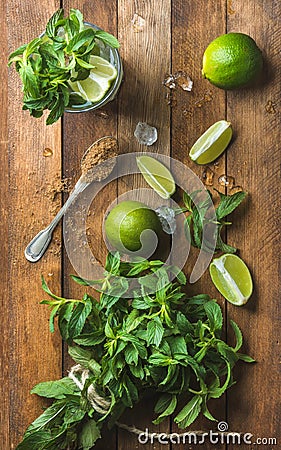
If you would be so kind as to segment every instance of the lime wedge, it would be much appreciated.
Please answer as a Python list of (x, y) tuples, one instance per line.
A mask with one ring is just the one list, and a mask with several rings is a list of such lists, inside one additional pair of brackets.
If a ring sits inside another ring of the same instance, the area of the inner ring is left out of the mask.
[(117, 76), (117, 70), (110, 62), (100, 56), (92, 55), (90, 57), (89, 63), (96, 67), (93, 69), (91, 69), (91, 75), (98, 75), (98, 76), (109, 80), (110, 81), (114, 80)]
[(228, 145), (230, 141), (232, 136), (232, 132), (231, 123), (224, 120), (221, 120), (212, 125), (195, 143), (192, 147), (189, 153), (190, 159), (198, 164), (206, 164), (210, 163), (216, 159), (221, 155)]
[(174, 179), (170, 171), (161, 163), (157, 160), (152, 157), (143, 155), (136, 158), (137, 164), (139, 169), (147, 183), (164, 199), (168, 199), (174, 194), (176, 187)]
[(94, 103), (100, 101), (104, 96), (110, 86), (110, 84), (108, 80), (96, 76), (93, 80), (90, 73), (90, 76), (84, 80), (73, 82), (69, 82), (71, 87), (74, 92), (79, 94), (80, 96), (86, 100)]
[(89, 62), (94, 66), (91, 70), (88, 78), (81, 80), (73, 82), (69, 81), (69, 84), (74, 93), (76, 93), (80, 96), (87, 101), (94, 103), (99, 101), (103, 98), (110, 87), (111, 83), (115, 79), (117, 75), (117, 71), (115, 67), (108, 61), (98, 56), (91, 55)]
[(251, 275), (247, 266), (238, 256), (231, 254), (225, 254), (218, 258), (213, 260), (209, 268), (211, 277), (214, 284), (220, 293), (231, 303), (238, 306), (244, 305), (248, 300), (252, 294), (253, 286)]

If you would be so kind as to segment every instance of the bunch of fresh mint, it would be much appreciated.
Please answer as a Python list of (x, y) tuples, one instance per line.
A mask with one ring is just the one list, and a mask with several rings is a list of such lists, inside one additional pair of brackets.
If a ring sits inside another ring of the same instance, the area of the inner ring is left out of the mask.
[(116, 38), (103, 30), (96, 30), (90, 27), (85, 27), (82, 13), (77, 9), (71, 9), (69, 16), (64, 18), (64, 9), (59, 9), (50, 19), (43, 35), (20, 47), (9, 56), (9, 65), (14, 64), (22, 80), (24, 96), (23, 101), (23, 109), (28, 109), (33, 117), (41, 117), (45, 109), (50, 110), (46, 123), (51, 124), (57, 121), (62, 115), (66, 107), (70, 106), (75, 99), (71, 95), (71, 90), (68, 84), (69, 80), (73, 81), (86, 79), (89, 75), (90, 70), (94, 67), (89, 63), (90, 55), (99, 52), (96, 40), (102, 41), (105, 45), (118, 49), (119, 44)]
[[(221, 397), (226, 390), (235, 383), (232, 370), (238, 360), (253, 362), (252, 358), (239, 352), (242, 345), (242, 334), (235, 322), (230, 321), (237, 341), (233, 348), (222, 339), (223, 319), (221, 309), (215, 300), (204, 294), (189, 298), (183, 289), (186, 285), (185, 275), (174, 266), (166, 266), (160, 261), (149, 261), (142, 259), (130, 263), (122, 262), (118, 253), (111, 254), (107, 256), (105, 278), (94, 283), (99, 286), (100, 297), (99, 302), (87, 294), (80, 300), (62, 298), (53, 294), (43, 279), (43, 288), (52, 299), (42, 301), (51, 307), (50, 329), (54, 331), (54, 317), (58, 318), (58, 325), (62, 338), (68, 343), (70, 356), (84, 369), (88, 369), (88, 376), (83, 386), (82, 379), (80, 388), (69, 378), (41, 383), (34, 387), (32, 392), (44, 397), (53, 398), (54, 402), (26, 430), (23, 441), (18, 445), (17, 450), (72, 449), (89, 450), (101, 435), (102, 425), (113, 426), (127, 407), (131, 408), (148, 392), (158, 393), (158, 400), (155, 405), (155, 424), (172, 415), (180, 428), (185, 428), (194, 422), (201, 411), (209, 420), (216, 420), (208, 409), (209, 399)], [(104, 398), (108, 407), (103, 411), (94, 407), (88, 396), (92, 386), (99, 398)], [(75, 276), (73, 280), (82, 285), (93, 284)], [(128, 281), (136, 277), (133, 289)], [(177, 275), (171, 283), (170, 273)]]

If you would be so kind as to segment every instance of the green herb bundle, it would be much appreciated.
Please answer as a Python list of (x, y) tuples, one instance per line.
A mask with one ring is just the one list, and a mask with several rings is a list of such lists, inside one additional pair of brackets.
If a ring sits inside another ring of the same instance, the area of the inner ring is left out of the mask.
[[(187, 238), (194, 247), (201, 248), (208, 252), (208, 242), (203, 239), (203, 233), (204, 227), (207, 227), (210, 222), (207, 212), (210, 207), (210, 205), (213, 206), (211, 191), (208, 191), (208, 197), (203, 201), (195, 201), (196, 196), (203, 191), (196, 191), (191, 194), (183, 193), (183, 200), (185, 207), (176, 211), (176, 213), (187, 212), (189, 213), (185, 220), (185, 233)], [(234, 247), (225, 243), (222, 237), (222, 229), (226, 226), (231, 225), (231, 222), (225, 220), (227, 216), (231, 214), (242, 202), (246, 198), (247, 193), (243, 191), (230, 195), (225, 195), (218, 191), (220, 200), (215, 212), (214, 224), (217, 224), (211, 245), (216, 241), (216, 246), (214, 250), (223, 252), (224, 253), (236, 253), (237, 249)]]
[(9, 66), (14, 62), (23, 84), (23, 110), (29, 110), (31, 115), (35, 117), (41, 117), (45, 109), (51, 110), (46, 123), (51, 124), (58, 120), (62, 115), (66, 107), (71, 106), (77, 97), (71, 95), (71, 91), (68, 81), (85, 80), (94, 66), (89, 63), (91, 54), (99, 54), (99, 48), (97, 44), (97, 39), (104, 44), (113, 48), (118, 48), (119, 44), (116, 38), (103, 30), (98, 30), (85, 26), (82, 13), (76, 9), (71, 9), (68, 17), (64, 18), (64, 9), (59, 9), (50, 19), (43, 35), (20, 47), (9, 56)]
[[(166, 266), (160, 261), (140, 260), (134, 263), (125, 263), (120, 260), (119, 253), (107, 256), (105, 278), (94, 283), (99, 285), (100, 301), (87, 294), (80, 300), (62, 298), (53, 294), (43, 279), (43, 288), (52, 299), (42, 301), (51, 307), (50, 330), (54, 331), (54, 319), (57, 315), (60, 334), (69, 346), (69, 353), (82, 370), (87, 370), (87, 377), (79, 388), (73, 380), (67, 377), (57, 381), (43, 382), (34, 387), (32, 392), (44, 397), (53, 398), (54, 402), (27, 428), (23, 441), (18, 445), (17, 450), (72, 449), (90, 449), (101, 435), (101, 429), (105, 422), (110, 426), (114, 425), (126, 408), (131, 408), (148, 392), (158, 393), (158, 400), (155, 406), (155, 424), (172, 415), (180, 428), (185, 428), (192, 424), (201, 411), (209, 420), (216, 420), (208, 409), (208, 400), (222, 396), (227, 389), (235, 383), (232, 372), (234, 366), (238, 360), (253, 362), (252, 358), (239, 352), (242, 345), (242, 334), (235, 322), (230, 321), (237, 341), (233, 348), (222, 339), (223, 319), (221, 309), (215, 300), (203, 294), (190, 298), (184, 291), (186, 276), (174, 266)], [(74, 280), (83, 286), (91, 283), (73, 275)], [(90, 389), (97, 395), (97, 402), (90, 402)], [(132, 277), (137, 279), (134, 289), (128, 286)], [(169, 274), (177, 274), (171, 283)], [(105, 407), (99, 407), (103, 398)]]

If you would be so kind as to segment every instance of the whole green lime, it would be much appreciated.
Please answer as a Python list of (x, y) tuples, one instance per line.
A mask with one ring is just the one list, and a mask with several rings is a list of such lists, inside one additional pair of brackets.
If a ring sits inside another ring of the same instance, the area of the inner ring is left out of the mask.
[(202, 74), (207, 79), (214, 85), (220, 88), (227, 90), (239, 88), (248, 85), (256, 79), (260, 73), (263, 65), (262, 53), (252, 38), (246, 34), (240, 33), (229, 33), (220, 36), (211, 42), (204, 52)]
[[(105, 234), (110, 244), (116, 249), (124, 253), (124, 246), (127, 251), (133, 252), (138, 251), (143, 248), (145, 252), (149, 251), (156, 244), (155, 233), (159, 243), (163, 235), (162, 227), (159, 219), (156, 213), (145, 204), (137, 201), (123, 201), (114, 207), (110, 212), (105, 221)], [(152, 230), (154, 233), (148, 232), (144, 233), (141, 239), (141, 236), (145, 230)]]

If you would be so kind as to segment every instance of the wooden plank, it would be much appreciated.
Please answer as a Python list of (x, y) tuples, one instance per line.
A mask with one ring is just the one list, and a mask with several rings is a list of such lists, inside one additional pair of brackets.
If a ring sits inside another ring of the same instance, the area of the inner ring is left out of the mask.
[[(9, 165), (10, 199), (7, 203), (9, 219), (9, 294), (5, 299), (5, 306), (10, 325), (7, 331), (10, 339), (9, 352), (9, 377), (11, 389), (10, 396), (10, 444), (7, 448), (13, 449), (22, 436), (27, 424), (42, 412), (42, 406), (47, 404), (35, 396), (31, 396), (29, 391), (37, 382), (60, 376), (61, 370), (61, 347), (57, 335), (50, 335), (48, 328), (49, 309), (38, 304), (43, 297), (39, 274), (44, 274), (51, 287), (59, 291), (60, 269), (60, 257), (50, 250), (41, 261), (34, 265), (25, 261), (24, 248), (29, 241), (42, 227), (47, 225), (52, 216), (49, 198), (46, 194), (47, 184), (52, 182), (54, 177), (60, 173), (60, 123), (47, 128), (43, 117), (39, 120), (29, 117), (28, 112), (21, 111), (21, 88), (19, 78), (13, 67), (9, 71), (8, 110)], [(14, 1), (7, 1), (7, 16), (9, 52), (40, 34), (50, 16), (58, 6), (58, 2), (42, 1), (40, 9), (34, 9), (34, 5), (30, 0), (20, 4)], [(47, 147), (53, 149), (53, 155), (47, 159), (43, 155), (43, 150)], [(58, 207), (59, 198), (55, 202)]]
[[(120, 93), (118, 124), (118, 138), (120, 142), (122, 152), (131, 152), (148, 151), (170, 155), (170, 111), (164, 100), (164, 92), (162, 84), (166, 72), (170, 72), (170, 36), (171, 2), (167, 0), (152, 0), (148, 2), (138, 1), (130, 2), (119, 0), (118, 5), (118, 35), (120, 40), (124, 65), (124, 84)], [(159, 426), (152, 426), (154, 401), (146, 399), (134, 408), (124, 414), (120, 421), (128, 425), (134, 425), (143, 431), (147, 428), (152, 432), (169, 432), (169, 421), (165, 421)], [(145, 122), (157, 128), (158, 132), (158, 141), (151, 148), (139, 145), (133, 135), (137, 122)], [(156, 442), (143, 444), (138, 443), (137, 436), (122, 430), (118, 430), (118, 450), (130, 450), (137, 447), (159, 450), (165, 447)], [(143, 187), (147, 187), (141, 176), (132, 176), (127, 176), (122, 180), (118, 180), (118, 195)], [(135, 14), (145, 21), (142, 30), (137, 31), (132, 22)], [(142, 200), (147, 204), (150, 199), (146, 196)]]
[[(2, 448), (9, 448), (9, 413), (10, 409), (9, 400), (9, 336), (7, 332), (9, 328), (10, 319), (8, 314), (9, 310), (7, 303), (7, 299), (9, 295), (8, 270), (9, 266), (8, 257), (9, 253), (8, 242), (8, 217), (9, 219), (7, 204), (9, 204), (8, 161), (8, 124), (7, 117), (8, 95), (8, 70), (6, 65), (2, 64), (0, 70), (0, 77), (2, 81), (2, 98), (0, 106), (1, 127), (0, 130), (0, 164), (2, 175), (0, 180), (1, 190), (0, 202), (1, 220), (1, 231), (4, 238), (2, 242), (0, 283), (1, 287), (1, 306), (2, 316), (0, 334), (1, 332), (0, 353), (0, 371), (2, 379), (0, 394), (2, 405), (0, 415), (0, 434), (2, 438)], [(5, 62), (8, 49), (8, 43), (6, 13), (6, 6), (4, 2), (1, 2), (1, 25), (2, 33), (1, 60)]]
[[(63, 119), (63, 128), (64, 132), (63, 145), (63, 172), (64, 176), (71, 179), (73, 184), (79, 177), (81, 173), (80, 164), (81, 158), (85, 151), (93, 142), (101, 137), (110, 135), (117, 136), (117, 104), (116, 99), (99, 110), (80, 114), (74, 114), (66, 113)], [(115, 199), (117, 186), (116, 182), (111, 182), (110, 185), (106, 186), (96, 200), (90, 210), (90, 215), (86, 223), (88, 235), (89, 244), (96, 259), (104, 263), (106, 254), (106, 248), (103, 241), (102, 226), (105, 212), (110, 203)], [(117, 35), (117, 13), (115, 1), (106, 3), (97, 0), (89, 2), (82, 0), (75, 2), (75, 7), (81, 10), (86, 21), (93, 23), (112, 34)], [(85, 293), (85, 288), (81, 288), (69, 279), (69, 274), (75, 272), (70, 263), (66, 254), (64, 254), (64, 270), (63, 291), (65, 296), (76, 297), (78, 298)], [(95, 445), (95, 450), (102, 450), (106, 448), (115, 449), (116, 435), (115, 429), (108, 432), (106, 425), (102, 434), (103, 436)], [(64, 359), (64, 374), (73, 364), (65, 350)], [(74, 4), (70, 1), (64, 1), (63, 5), (67, 13)], [(92, 289), (91, 295), (95, 295)]]
[[(188, 155), (190, 149), (199, 136), (210, 126), (217, 121), (225, 118), (225, 93), (211, 85), (208, 81), (203, 79), (201, 74), (203, 53), (208, 44), (216, 37), (225, 32), (225, 20), (226, 6), (224, 0), (207, 2), (182, 2), (178, 0), (173, 0), (172, 17), (172, 73), (174, 74), (178, 71), (182, 71), (189, 75), (193, 82), (193, 88), (191, 92), (186, 92), (178, 85), (172, 94), (172, 157), (182, 162), (188, 167), (204, 182), (204, 174), (206, 170), (206, 166), (199, 166), (192, 162)], [(212, 284), (207, 270), (196, 283), (188, 287), (189, 296), (200, 293), (207, 293), (218, 300), (224, 308), (224, 301)], [(214, 164), (209, 164), (207, 168), (212, 174), (212, 182), (205, 187), (210, 189), (216, 200), (217, 196), (212, 187), (219, 188), (218, 177), (225, 172), (225, 154)], [(210, 410), (217, 419), (221, 420), (225, 419), (225, 397), (210, 403)], [(200, 416), (186, 431), (199, 430), (216, 430), (216, 425)], [(200, 253), (197, 249), (191, 248), (184, 270), (189, 276)], [(172, 446), (173, 449), (182, 450), (188, 445), (182, 442)], [(173, 432), (182, 432), (176, 425), (172, 423)], [(203, 448), (214, 448), (206, 440)], [(179, 202), (182, 195), (178, 195), (177, 199)], [(215, 448), (224, 448), (219, 445)], [(181, 239), (186, 239), (182, 235)]]
[[(248, 265), (253, 275), (255, 287), (254, 293), (248, 304), (240, 309), (229, 305), (228, 314), (240, 325), (245, 337), (244, 351), (250, 353), (258, 362), (254, 365), (241, 364), (236, 374), (239, 381), (229, 394), (228, 401), (228, 421), (232, 429), (253, 434), (252, 443), (258, 438), (277, 438), (280, 444), (280, 381), (279, 358), (280, 304), (278, 300), (280, 289), (280, 151), (277, 144), (280, 127), (280, 71), (279, 64), (280, 32), (277, 19), (280, 15), (280, 3), (264, 1), (253, 2), (232, 2), (232, 14), (228, 14), (227, 25), (228, 32), (235, 31), (243, 32), (253, 37), (263, 52), (265, 63), (263, 83), (254, 88), (228, 93), (227, 116), (234, 124), (237, 138), (228, 155), (228, 173), (235, 176), (237, 184), (242, 185), (249, 193), (249, 197), (243, 208), (233, 216), (234, 226), (230, 228), (228, 236), (240, 249), (240, 255)], [(275, 448), (269, 443), (261, 448)], [(241, 448), (249, 448), (244, 443)]]

